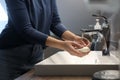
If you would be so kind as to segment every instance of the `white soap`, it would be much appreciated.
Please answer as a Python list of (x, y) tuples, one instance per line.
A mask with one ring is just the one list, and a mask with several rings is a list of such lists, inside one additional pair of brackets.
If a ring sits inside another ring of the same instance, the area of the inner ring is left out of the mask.
[(79, 51), (85, 53), (90, 51), (90, 48), (88, 47), (84, 47), (80, 49), (79, 50)]

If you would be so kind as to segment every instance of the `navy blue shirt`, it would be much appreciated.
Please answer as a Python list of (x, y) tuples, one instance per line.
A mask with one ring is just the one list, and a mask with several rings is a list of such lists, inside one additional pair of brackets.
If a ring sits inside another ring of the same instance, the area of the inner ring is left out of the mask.
[(50, 35), (50, 31), (51, 31), (57, 35), (57, 36), (61, 37), (61, 36), (66, 30), (66, 28), (61, 23), (61, 21), (58, 13), (56, 4), (56, 0), (4, 0), (6, 1), (8, 16), (8, 23), (5, 28), (0, 35), (0, 48), (2, 49), (11, 48), (27, 44), (39, 44), (43, 46), (45, 46), (46, 38), (47, 40), (48, 35)]

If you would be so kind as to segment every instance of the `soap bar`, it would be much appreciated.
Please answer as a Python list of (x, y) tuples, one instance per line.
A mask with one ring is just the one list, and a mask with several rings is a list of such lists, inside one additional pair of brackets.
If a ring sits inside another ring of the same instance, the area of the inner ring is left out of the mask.
[(79, 51), (85, 53), (90, 51), (90, 48), (88, 47), (84, 47), (80, 49), (79, 50)]

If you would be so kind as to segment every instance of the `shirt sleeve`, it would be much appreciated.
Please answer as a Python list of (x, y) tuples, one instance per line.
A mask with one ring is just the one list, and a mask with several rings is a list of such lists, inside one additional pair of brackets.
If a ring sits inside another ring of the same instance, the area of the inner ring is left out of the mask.
[(52, 24), (50, 28), (53, 33), (58, 36), (61, 37), (63, 33), (67, 30), (65, 26), (61, 23), (60, 17), (58, 13), (56, 2), (56, 0), (51, 0), (53, 1), (52, 4), (52, 13), (53, 11), (52, 18)]
[(42, 45), (45, 46), (46, 38), (47, 40), (48, 35), (45, 34), (33, 28), (32, 24), (31, 23), (30, 19), (26, 6), (25, 2), (24, 1), (26, 0), (5, 0), (7, 5), (8, 14), (9, 18), (9, 19), (13, 22), (11, 23), (15, 25), (13, 26), (17, 33), (21, 36), (28, 42), (33, 44), (37, 44), (37, 43)]

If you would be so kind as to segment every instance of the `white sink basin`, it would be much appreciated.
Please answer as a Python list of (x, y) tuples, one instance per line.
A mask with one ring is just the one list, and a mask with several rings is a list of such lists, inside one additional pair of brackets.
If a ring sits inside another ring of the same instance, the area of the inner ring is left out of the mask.
[(111, 69), (118, 69), (118, 64), (119, 66), (120, 61), (117, 57), (112, 54), (114, 52), (112, 52), (110, 56), (102, 56), (102, 52), (100, 51), (92, 51), (89, 53), (90, 54), (83, 57), (79, 57), (71, 55), (67, 52), (65, 51), (61, 51), (57, 53), (56, 53), (50, 57), (35, 65), (35, 70), (37, 75), (91, 75), (95, 72), (100, 70)]
[(119, 64), (119, 59), (112, 54), (109, 56), (102, 56), (102, 52), (100, 51), (92, 51), (87, 55), (83, 57), (79, 57), (71, 55), (67, 52), (65, 51), (61, 51), (57, 53), (56, 53), (52, 56), (37, 64), (37, 65), (41, 64), (45, 65), (48, 64), (52, 64), (50, 65), (55, 64), (60, 64), (58, 65), (64, 64), (71, 64), (75, 65), (80, 64), (88, 64), (86, 65), (91, 64), (97, 64), (95, 65), (99, 64), (97, 65), (107, 64), (111, 64), (109, 65), (114, 64)]

